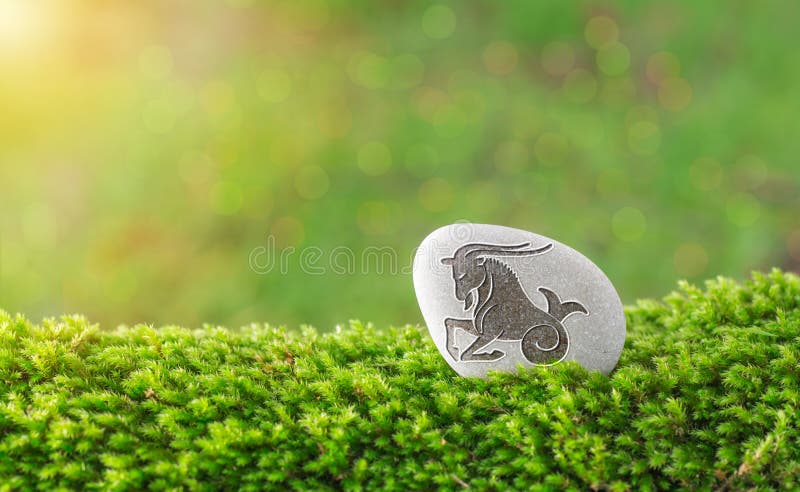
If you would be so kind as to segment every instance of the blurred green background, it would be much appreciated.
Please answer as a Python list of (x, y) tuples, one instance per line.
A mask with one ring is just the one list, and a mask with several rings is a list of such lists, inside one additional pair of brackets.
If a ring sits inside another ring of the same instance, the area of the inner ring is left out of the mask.
[(37, 317), (77, 311), (107, 325), (145, 323), (312, 323), (325, 330), (352, 317), (386, 323), (421, 322), (409, 273), (307, 274), (292, 255), (284, 273), (257, 274), (250, 267), (250, 254), (274, 236), (277, 247), (349, 248), (357, 255), (368, 247), (391, 247), (406, 267), (418, 242), (435, 227), (459, 220), (504, 224), (545, 234), (581, 250), (607, 272), (625, 301), (666, 293), (680, 277), (696, 281), (719, 274), (743, 278), (751, 269), (800, 268), (800, 109), (797, 28), (800, 5), (794, 2), (450, 2), (136, 1), (0, 0), (0, 307)]

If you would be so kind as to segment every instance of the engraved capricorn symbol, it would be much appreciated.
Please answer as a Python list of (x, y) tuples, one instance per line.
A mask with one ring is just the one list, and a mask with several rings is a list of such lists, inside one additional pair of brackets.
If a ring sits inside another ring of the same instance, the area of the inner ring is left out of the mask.
[[(522, 355), (533, 364), (544, 365), (557, 363), (566, 356), (569, 346), (569, 336), (562, 322), (573, 313), (589, 314), (582, 304), (574, 301), (562, 302), (556, 293), (544, 287), (538, 289), (548, 301), (547, 312), (537, 307), (524, 291), (517, 276), (509, 266), (493, 257), (513, 257), (541, 255), (548, 252), (553, 248), (552, 244), (536, 249), (529, 243), (508, 246), (485, 244), (467, 244), (457, 249), (452, 257), (441, 259), (442, 263), (452, 267), (456, 298), (464, 303), (464, 310), (468, 312), (472, 306), (471, 319), (446, 318), (444, 322), (446, 330), (446, 346), (449, 353), (456, 361), (471, 362), (483, 362), (499, 360), (505, 356), (505, 352), (495, 349), (487, 352), (487, 347), (494, 341), (520, 341)], [(454, 345), (456, 328), (460, 328), (476, 338), (467, 348), (461, 351)]]

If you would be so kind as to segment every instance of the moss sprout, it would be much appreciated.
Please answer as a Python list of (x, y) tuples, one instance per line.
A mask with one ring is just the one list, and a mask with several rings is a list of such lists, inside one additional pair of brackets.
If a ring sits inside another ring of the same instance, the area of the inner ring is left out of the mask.
[(197, 329), (139, 326), (103, 331), (79, 315), (45, 320), (39, 325), (0, 310), (0, 490), (113, 489), (193, 490), (336, 489), (555, 489), (648, 490), (681, 488), (702, 489), (798, 489), (800, 478), (800, 277), (775, 270), (742, 284), (723, 278), (708, 281), (703, 289), (685, 283), (661, 302), (646, 300), (627, 308), (628, 336), (619, 365), (610, 376), (586, 372), (573, 363), (492, 376), (487, 380), (459, 378), (446, 364), (423, 328), (412, 326), (382, 329), (358, 322), (324, 335), (310, 328), (294, 331), (254, 324), (234, 331), (211, 325)]

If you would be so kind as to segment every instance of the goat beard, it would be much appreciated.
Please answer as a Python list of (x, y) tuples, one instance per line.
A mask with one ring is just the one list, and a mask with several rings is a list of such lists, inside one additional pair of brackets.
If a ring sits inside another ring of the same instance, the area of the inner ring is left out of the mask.
[(468, 294), (464, 301), (464, 311), (469, 311), (475, 301), (477, 294), (476, 290), (471, 290)]

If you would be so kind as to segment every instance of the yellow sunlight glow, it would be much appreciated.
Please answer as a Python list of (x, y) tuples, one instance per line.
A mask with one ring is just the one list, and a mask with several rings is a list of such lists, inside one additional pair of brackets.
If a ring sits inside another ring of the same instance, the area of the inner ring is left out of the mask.
[(40, 48), (48, 34), (48, 2), (35, 0), (0, 0), (0, 56), (25, 56)]

